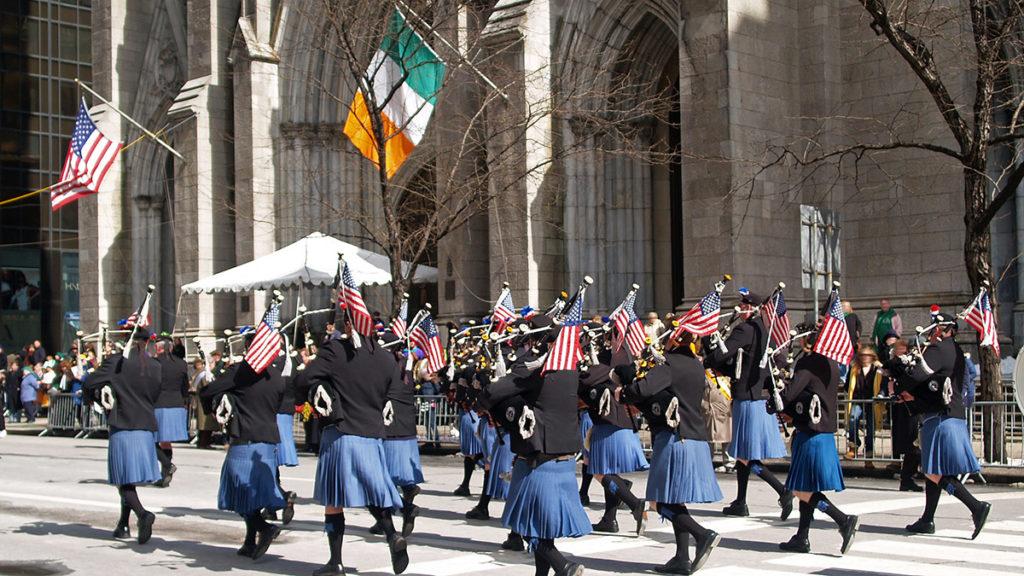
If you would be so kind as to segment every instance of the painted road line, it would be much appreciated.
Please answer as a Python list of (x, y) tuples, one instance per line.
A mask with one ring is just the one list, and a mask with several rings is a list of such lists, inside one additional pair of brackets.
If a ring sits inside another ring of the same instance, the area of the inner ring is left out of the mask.
[(989, 531), (989, 525), (985, 529), (975, 540), (971, 540), (972, 530), (959, 530), (949, 529), (937, 530), (934, 535), (912, 535), (911, 539), (931, 539), (952, 542), (970, 542), (979, 545), (986, 546), (1007, 547), (1020, 549), (1022, 545), (1022, 541), (1020, 536)]
[(815, 570), (842, 570), (856, 573), (899, 574), (903, 576), (932, 576), (944, 569), (954, 569), (957, 576), (1005, 576), (1006, 570), (989, 570), (965, 567), (958, 563), (941, 562), (929, 563), (921, 559), (915, 562), (853, 555), (839, 557), (816, 554), (797, 554), (764, 561), (768, 564)]
[(853, 550), (860, 553), (906, 556), (936, 560), (1005, 566), (1024, 566), (1024, 553), (992, 550), (958, 546), (919, 543), (902, 540), (872, 540), (867, 542), (859, 541), (853, 546)]

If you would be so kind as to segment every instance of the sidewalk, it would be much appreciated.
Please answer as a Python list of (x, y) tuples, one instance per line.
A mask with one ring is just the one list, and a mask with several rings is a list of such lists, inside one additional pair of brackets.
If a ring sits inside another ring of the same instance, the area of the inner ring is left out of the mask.
[(34, 423), (25, 423), (24, 421), (19, 423), (6, 422), (6, 427), (8, 434), (29, 435), (38, 435), (47, 429), (47, 419), (44, 417), (38, 417)]

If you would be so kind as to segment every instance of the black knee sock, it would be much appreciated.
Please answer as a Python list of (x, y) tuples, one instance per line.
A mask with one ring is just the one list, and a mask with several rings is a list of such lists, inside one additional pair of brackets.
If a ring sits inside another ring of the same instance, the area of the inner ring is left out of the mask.
[(120, 514), (118, 522), (118, 525), (128, 525), (131, 509), (127, 502), (123, 493), (119, 487), (120, 510)]
[(483, 488), (477, 506), (479, 508), (486, 511), (490, 502), (491, 498), (488, 493), (487, 489), (490, 477), (491, 471), (485, 469), (483, 479)]
[(564, 556), (555, 547), (553, 539), (540, 539), (535, 552), (535, 556), (544, 560), (550, 568), (554, 570), (556, 575), (563, 572), (568, 562)]
[(736, 502), (745, 503), (746, 501), (750, 470), (749, 466), (740, 461), (737, 460), (735, 467), (737, 482), (737, 493)]
[(244, 542), (244, 546), (250, 547), (255, 546), (257, 529), (255, 524), (250, 517), (245, 517), (244, 519), (246, 527), (246, 532)]
[(275, 479), (277, 486), (283, 497), (287, 498), (287, 492), (284, 488), (282, 484), (280, 470), (279, 465), (276, 470)]
[(679, 525), (697, 540), (703, 539), (707, 535), (708, 530), (699, 524), (692, 516), (683, 504), (674, 505), (674, 516), (672, 520), (674, 526)]
[(913, 478), (917, 471), (920, 460), (920, 454), (915, 451), (909, 451), (904, 454), (900, 474), (900, 479), (902, 484), (909, 484), (913, 482)]
[(159, 446), (159, 444), (155, 444), (156, 455), (161, 467), (162, 472), (165, 473), (170, 468), (171, 462), (169, 457), (166, 451)]
[(934, 522), (934, 516), (940, 499), (942, 487), (928, 479), (925, 484), (925, 507), (921, 519), (926, 522)]
[(161, 449), (166, 456), (169, 464), (173, 461), (173, 447), (168, 447), (166, 448), (161, 448)]
[(801, 501), (799, 503), (799, 522), (797, 536), (807, 538), (809, 533), (809, 529), (812, 523), (815, 507), (808, 502)]
[(551, 568), (544, 555), (538, 550), (534, 550), (535, 570), (535, 576), (548, 576)]
[(464, 477), (461, 486), (468, 488), (474, 469), (476, 465), (476, 461), (474, 457), (466, 456), (464, 459)]
[(981, 506), (981, 502), (977, 500), (957, 478), (953, 476), (945, 476), (940, 479), (938, 486), (965, 504), (969, 510), (973, 513)]
[(147, 512), (141, 503), (136, 490), (136, 487), (132, 485), (126, 485), (124, 486), (118, 487), (123, 499), (135, 514), (140, 520)]
[(676, 551), (675, 556), (687, 562), (690, 560), (689, 553), (689, 542), (690, 532), (681, 520), (683, 516), (688, 516), (688, 514), (678, 514), (673, 517), (672, 522), (673, 531), (676, 545)]
[(345, 529), (345, 517), (343, 512), (334, 514), (325, 514), (324, 525), (328, 540), (330, 557), (327, 563), (340, 565), (342, 562), (342, 546)]
[(815, 492), (812, 496), (810, 502), (811, 505), (826, 514), (838, 524), (842, 524), (846, 522), (848, 517), (832, 503), (828, 499), (825, 495), (820, 492)]
[(403, 506), (403, 510), (410, 510), (414, 506), (413, 502), (416, 494), (417, 485), (401, 486), (402, 494)]
[(642, 506), (642, 502), (632, 493), (628, 484), (622, 478), (617, 475), (612, 474), (603, 476), (601, 483), (604, 487), (610, 491), (632, 510), (636, 510), (637, 506)]
[[(605, 506), (604, 512), (601, 520), (607, 520), (609, 521), (615, 519), (617, 508), (621, 501), (612, 490), (610, 490), (608, 486), (603, 486), (604, 490)], [(604, 485), (603, 480), (601, 485)]]
[(587, 495), (589, 492), (590, 486), (593, 479), (593, 475), (589, 473), (588, 468), (584, 465), (581, 481), (579, 493), (582, 495)]
[(379, 522), (386, 537), (389, 541), (393, 539), (396, 533), (392, 518), (392, 511), (389, 509), (372, 506), (368, 508), (372, 516)]
[(247, 522), (251, 522), (256, 531), (263, 530), (271, 525), (265, 520), (263, 516), (262, 511), (257, 512), (253, 513), (246, 517)]
[(762, 462), (758, 460), (754, 460), (749, 462), (749, 470), (755, 474), (771, 486), (781, 497), (785, 492), (785, 488), (783, 483), (779, 481), (777, 477), (769, 470), (764, 466)]

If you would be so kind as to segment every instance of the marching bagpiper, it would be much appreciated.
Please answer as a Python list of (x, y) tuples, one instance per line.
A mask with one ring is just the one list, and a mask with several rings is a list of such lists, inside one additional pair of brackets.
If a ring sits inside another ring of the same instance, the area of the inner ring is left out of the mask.
[(157, 456), (161, 465), (161, 479), (158, 485), (162, 487), (168, 487), (177, 468), (173, 463), (173, 449), (171, 443), (189, 440), (186, 400), (189, 390), (188, 367), (183, 359), (172, 353), (172, 340), (169, 334), (162, 333), (156, 344), (156, 360), (161, 364), (161, 393), (155, 405), (155, 414), (158, 424), (157, 443)]

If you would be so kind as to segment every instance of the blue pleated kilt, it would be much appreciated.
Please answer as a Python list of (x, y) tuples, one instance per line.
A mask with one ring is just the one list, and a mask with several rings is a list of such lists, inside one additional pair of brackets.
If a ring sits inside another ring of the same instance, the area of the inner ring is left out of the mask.
[(277, 445), (268, 443), (253, 443), (230, 446), (221, 470), (218, 506), (219, 510), (229, 510), (246, 516), (264, 509), (278, 510), (284, 508), (286, 503), (277, 483)]
[(924, 416), (920, 430), (921, 468), (924, 474), (957, 475), (980, 471), (980, 465), (973, 451), (966, 420), (949, 416), (936, 414), (929, 414)]
[(463, 456), (475, 456), (483, 453), (483, 446), (476, 434), (479, 421), (479, 416), (473, 411), (465, 411), (460, 414), (459, 420), (460, 450)]
[(591, 523), (579, 499), (575, 475), (576, 466), (573, 460), (558, 461), (552, 460), (532, 469), (524, 460), (518, 460), (513, 467), (511, 484), (502, 518), (503, 525), (526, 538), (552, 539), (584, 536), (592, 531)]
[(401, 498), (388, 472), (383, 439), (341, 434), (334, 426), (323, 430), (320, 445), (320, 452), (315, 481), (314, 499), (322, 505), (347, 508), (372, 506), (395, 509), (402, 506)]
[(650, 468), (639, 438), (633, 430), (620, 428), (609, 424), (600, 423), (593, 426), (590, 433), (589, 460), (587, 471), (592, 474), (618, 474), (646, 470)]
[(157, 442), (174, 442), (185, 441), (189, 440), (187, 410), (183, 407), (175, 407), (173, 408), (156, 408), (154, 412), (158, 425)]
[(589, 450), (585, 448), (586, 444), (587, 435), (594, 426), (592, 419), (588, 411), (584, 410), (579, 412), (579, 429), (581, 446), (583, 446), (582, 451), (585, 456), (589, 454)]
[(792, 439), (792, 457), (785, 488), (790, 491), (814, 492), (821, 491), (841, 491), (845, 488), (842, 471), (833, 434), (824, 432), (813, 433), (797, 430)]
[(497, 439), (496, 429), (488, 425), (487, 418), (480, 418), (477, 430), (478, 437), (481, 441), (482, 453), (485, 462), (489, 463), (489, 459), (494, 445)]
[(384, 439), (384, 450), (388, 472), (391, 479), (395, 485), (402, 487), (424, 483), (421, 465), (418, 443), (416, 437)]
[(148, 430), (127, 430), (112, 428), (109, 436), (108, 447), (108, 482), (115, 486), (147, 484), (155, 482), (161, 479), (161, 470), (156, 454), (155, 433)]
[(680, 440), (674, 432), (662, 431), (655, 437), (650, 471), (647, 479), (646, 500), (669, 504), (709, 503), (720, 501), (723, 497), (714, 472), (710, 447), (707, 442), (692, 439)]
[(510, 473), (512, 469), (514, 457), (510, 444), (510, 440), (507, 436), (503, 443), (498, 441), (494, 442), (490, 456), (490, 473), (488, 477), (488, 483), (485, 489), (487, 495), (496, 500), (505, 500), (508, 495), (510, 485), (509, 481), (502, 478), (502, 475)]
[(282, 414), (278, 413), (276, 417), (280, 440), (277, 446), (277, 466), (297, 467), (299, 463), (293, 431), (293, 426), (294, 418), (292, 414)]
[(735, 458), (743, 460), (761, 460), (786, 457), (787, 452), (780, 432), (777, 418), (766, 411), (766, 400), (742, 400), (732, 402), (732, 439), (728, 453)]

